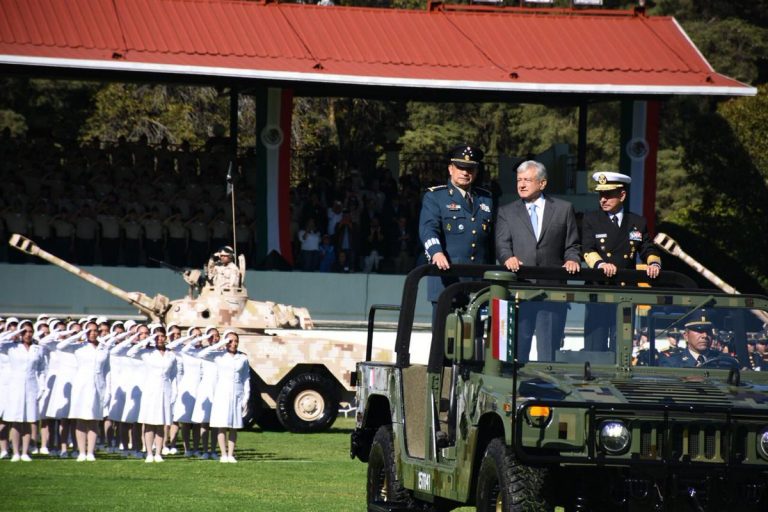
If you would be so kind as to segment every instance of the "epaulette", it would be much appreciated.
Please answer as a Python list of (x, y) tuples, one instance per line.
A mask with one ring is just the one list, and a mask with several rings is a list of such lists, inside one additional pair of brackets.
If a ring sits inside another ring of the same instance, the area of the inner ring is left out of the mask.
[(431, 192), (435, 192), (434, 191), (448, 188), (447, 185), (437, 185), (439, 186), (428, 187), (427, 190), (427, 191)]

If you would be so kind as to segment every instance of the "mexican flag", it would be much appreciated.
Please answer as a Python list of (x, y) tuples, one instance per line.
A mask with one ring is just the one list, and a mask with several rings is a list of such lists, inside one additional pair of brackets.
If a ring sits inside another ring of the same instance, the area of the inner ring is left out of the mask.
[(511, 319), (509, 314), (510, 306), (509, 300), (492, 299), (491, 310), (491, 316), (492, 320), (491, 331), (492, 353), (494, 358), (507, 362), (511, 362), (514, 356), (511, 349), (511, 342), (514, 336), (514, 315)]
[(257, 226), (256, 249), (257, 261), (261, 261), (269, 252), (276, 251), (288, 262), (292, 263), (290, 223), (290, 145), (293, 93), (290, 89), (266, 88), (258, 91), (255, 97), (256, 102), (257, 158), (258, 185), (256, 192), (256, 220)]

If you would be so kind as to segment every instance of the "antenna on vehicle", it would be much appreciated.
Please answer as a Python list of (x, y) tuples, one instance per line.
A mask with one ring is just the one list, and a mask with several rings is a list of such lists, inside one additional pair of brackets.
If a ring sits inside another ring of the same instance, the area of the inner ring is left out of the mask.
[(234, 252), (233, 261), (237, 261), (237, 257), (238, 253), (237, 248), (236, 223), (235, 194), (232, 172), (233, 168), (233, 162), (230, 160), (226, 177), (227, 187), (226, 189), (227, 195), (231, 197), (232, 219), (233, 250)]

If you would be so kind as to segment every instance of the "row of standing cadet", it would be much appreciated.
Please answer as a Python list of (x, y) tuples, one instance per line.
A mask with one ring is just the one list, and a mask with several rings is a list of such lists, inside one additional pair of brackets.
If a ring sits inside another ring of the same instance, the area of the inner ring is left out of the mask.
[(146, 462), (163, 462), (163, 454), (175, 453), (175, 441), (180, 429), (184, 455), (198, 455), (197, 448), (202, 447), (201, 459), (216, 458), (210, 433), (215, 429), (222, 462), (233, 463), (237, 431), (242, 427), (250, 393), (249, 368), (246, 355), (237, 350), (239, 339), (235, 332), (227, 331), (220, 337), (217, 328), (190, 328), (184, 337), (178, 327), (116, 322), (111, 324), (91, 319), (67, 323), (54, 319), (32, 321), (8, 318), (0, 322), (0, 459), (8, 455), (10, 437), (13, 461), (30, 461), (30, 447), (40, 431), (40, 454), (51, 454), (59, 446), (58, 455), (67, 458), (70, 435), (76, 439), (79, 461), (94, 461), (98, 436), (111, 452), (121, 449), (124, 455), (145, 458)]

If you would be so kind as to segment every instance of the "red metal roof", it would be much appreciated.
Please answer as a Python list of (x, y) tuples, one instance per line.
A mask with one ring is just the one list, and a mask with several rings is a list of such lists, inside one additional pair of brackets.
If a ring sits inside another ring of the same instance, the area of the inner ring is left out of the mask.
[(356, 84), (364, 86), (405, 87), (533, 92), (645, 94), (756, 94), (755, 89), (714, 72), (673, 18), (640, 16), (619, 12), (610, 15), (487, 10), (420, 11), (269, 3), (229, 0), (0, 0), (0, 65), (24, 65), (234, 77), (279, 81)]

